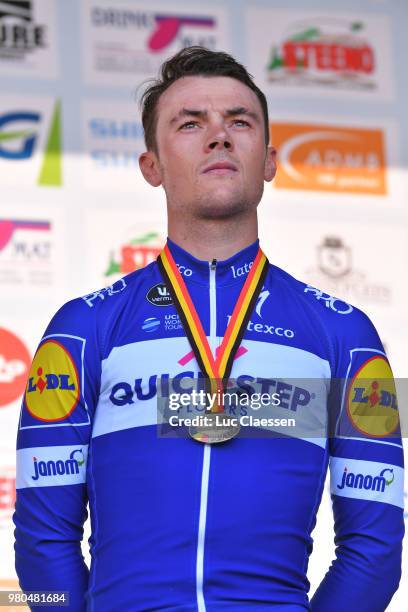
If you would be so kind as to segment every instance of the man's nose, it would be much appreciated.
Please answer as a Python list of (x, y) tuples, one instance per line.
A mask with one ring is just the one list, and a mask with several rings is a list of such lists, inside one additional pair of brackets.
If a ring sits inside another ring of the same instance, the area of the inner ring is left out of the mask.
[(207, 143), (206, 147), (208, 151), (219, 149), (227, 149), (229, 150), (233, 148), (233, 143), (232, 139), (224, 125), (219, 124), (213, 128), (208, 136)]
[(223, 148), (227, 149), (231, 149), (232, 148), (232, 144), (229, 139), (225, 138), (223, 139), (215, 139), (210, 142), (208, 146), (210, 150), (219, 149), (223, 149)]

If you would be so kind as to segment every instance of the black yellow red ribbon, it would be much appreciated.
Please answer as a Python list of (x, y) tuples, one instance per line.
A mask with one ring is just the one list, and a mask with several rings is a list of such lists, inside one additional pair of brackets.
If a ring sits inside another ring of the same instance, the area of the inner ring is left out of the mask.
[[(252, 312), (264, 282), (268, 267), (268, 260), (260, 247), (239, 295), (216, 358), (214, 358), (200, 319), (184, 281), (179, 271), (167, 244), (158, 257), (158, 265), (167, 287), (172, 297), (184, 329), (203, 375), (207, 378), (213, 393), (222, 392), (226, 385), (231, 371), (235, 354), (238, 349)], [(215, 411), (223, 410), (222, 406), (216, 403)]]

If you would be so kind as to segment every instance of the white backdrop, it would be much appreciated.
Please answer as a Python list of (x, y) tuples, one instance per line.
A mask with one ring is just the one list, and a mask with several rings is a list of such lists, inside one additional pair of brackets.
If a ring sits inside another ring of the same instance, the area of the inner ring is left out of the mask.
[[(136, 94), (143, 79), (153, 76), (163, 59), (185, 45), (194, 44), (230, 51), (247, 66), (267, 95), (270, 111), (272, 140), (280, 152), (278, 177), (273, 185), (267, 185), (260, 208), (260, 240), (271, 261), (295, 275), (359, 306), (372, 317), (385, 344), (396, 376), (406, 377), (408, 340), (407, 285), (403, 276), (408, 263), (408, 117), (405, 111), (408, 100), (405, 59), (408, 55), (406, 28), (408, 6), (404, 0), (360, 0), (357, 10), (352, 0), (216, 0), (200, 1), (80, 0), (32, 0), (23, 2), (0, 2), (0, 24), (5, 34), (0, 45), (0, 551), (0, 586), (15, 584), (11, 517), (14, 503), (15, 437), (20, 401), (31, 356), (50, 317), (65, 300), (100, 288), (155, 257), (166, 236), (164, 194), (144, 184), (136, 161), (144, 145)], [(313, 593), (333, 557), (331, 504), (327, 485), (314, 534), (315, 544), (308, 571)], [(407, 554), (404, 550), (404, 579), (388, 610), (405, 611), (408, 594)], [(13, 40), (13, 23), (26, 29), (26, 46)]]

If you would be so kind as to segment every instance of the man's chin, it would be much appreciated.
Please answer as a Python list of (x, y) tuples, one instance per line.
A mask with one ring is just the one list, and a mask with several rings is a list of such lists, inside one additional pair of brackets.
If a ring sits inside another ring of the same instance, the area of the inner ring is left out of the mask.
[(217, 220), (226, 219), (241, 215), (248, 211), (248, 203), (242, 199), (238, 200), (227, 200), (214, 198), (205, 202), (198, 203), (195, 212), (197, 218), (210, 220), (212, 219)]
[(205, 196), (196, 201), (195, 206), (196, 217), (202, 219), (225, 219), (248, 212), (249, 208), (248, 201), (242, 193), (236, 194), (226, 193), (217, 190), (212, 193), (206, 193)]

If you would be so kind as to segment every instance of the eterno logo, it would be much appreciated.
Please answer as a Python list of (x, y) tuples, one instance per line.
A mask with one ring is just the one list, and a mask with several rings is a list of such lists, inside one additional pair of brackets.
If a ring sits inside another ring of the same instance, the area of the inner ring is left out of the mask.
[(271, 123), (271, 135), (273, 144), (277, 147), (279, 155), (279, 168), (274, 184), (276, 188), (365, 194), (374, 195), (383, 195), (387, 194), (386, 175), (386, 159), (383, 132), (379, 129), (342, 127), (337, 126), (283, 123)]

